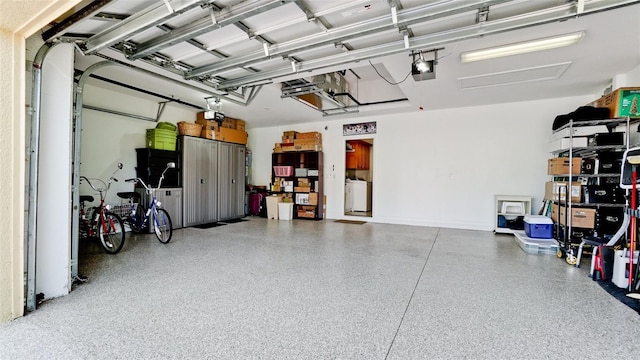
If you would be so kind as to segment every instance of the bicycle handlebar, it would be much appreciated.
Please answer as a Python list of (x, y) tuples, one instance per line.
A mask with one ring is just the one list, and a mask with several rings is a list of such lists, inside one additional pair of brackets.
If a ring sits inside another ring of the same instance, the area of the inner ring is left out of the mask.
[(90, 179), (85, 176), (80, 176), (80, 183), (82, 180), (86, 181), (89, 186), (95, 191), (99, 192), (103, 201), (106, 196), (106, 192), (109, 190), (110, 186), (113, 181), (118, 182), (117, 178), (113, 177), (114, 174), (122, 168), (122, 163), (118, 163), (117, 168), (112, 174), (107, 183), (102, 179), (96, 178), (90, 178), (95, 182), (101, 183), (103, 187), (98, 187), (91, 183)]
[(156, 188), (154, 188), (149, 184), (150, 185), (145, 184), (143, 180), (139, 177), (135, 178), (126, 179), (125, 182), (133, 182), (135, 183), (140, 182), (142, 185), (148, 192), (157, 190), (160, 188), (166, 172), (169, 168), (175, 168), (175, 163), (173, 162), (169, 162), (171, 163), (167, 163), (167, 165), (161, 175), (158, 184)]

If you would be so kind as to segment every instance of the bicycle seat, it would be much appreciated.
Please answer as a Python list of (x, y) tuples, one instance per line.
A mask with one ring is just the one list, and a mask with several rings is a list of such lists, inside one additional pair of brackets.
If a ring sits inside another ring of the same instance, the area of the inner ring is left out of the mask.
[(92, 202), (94, 201), (94, 197), (90, 195), (80, 195), (79, 200), (81, 202)]
[(135, 192), (119, 192), (118, 191), (117, 196), (123, 199), (132, 199), (134, 203), (135, 202), (139, 202), (141, 197), (139, 193)]

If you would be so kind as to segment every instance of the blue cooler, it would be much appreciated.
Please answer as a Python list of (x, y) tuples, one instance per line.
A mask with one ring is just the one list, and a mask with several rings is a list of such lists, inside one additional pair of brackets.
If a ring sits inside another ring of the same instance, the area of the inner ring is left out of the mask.
[(531, 238), (552, 239), (553, 237), (553, 222), (549, 217), (540, 215), (526, 215), (524, 218), (524, 226), (525, 232), (527, 237)]

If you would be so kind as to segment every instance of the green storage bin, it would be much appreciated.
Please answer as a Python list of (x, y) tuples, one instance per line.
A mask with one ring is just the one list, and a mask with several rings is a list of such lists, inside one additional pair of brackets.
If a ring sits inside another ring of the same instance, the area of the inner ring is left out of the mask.
[(177, 131), (177, 127), (175, 124), (167, 122), (159, 122), (156, 127), (156, 130), (160, 129), (165, 130), (169, 130), (173, 132), (175, 132)]
[(170, 130), (162, 129), (148, 129), (146, 133), (146, 147), (154, 149), (167, 150), (176, 151), (176, 144), (177, 136), (175, 132)]

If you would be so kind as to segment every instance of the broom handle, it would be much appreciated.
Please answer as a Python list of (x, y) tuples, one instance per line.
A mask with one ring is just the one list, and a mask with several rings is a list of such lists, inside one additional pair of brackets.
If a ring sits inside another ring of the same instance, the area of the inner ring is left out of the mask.
[[(629, 291), (632, 291), (633, 285), (633, 265), (635, 245), (636, 235), (636, 218), (632, 216), (631, 221), (631, 236), (630, 245), (629, 268), (629, 280), (628, 278)], [(636, 192), (637, 170), (637, 166), (632, 164), (632, 184), (631, 205), (633, 210), (637, 209), (636, 208)]]

